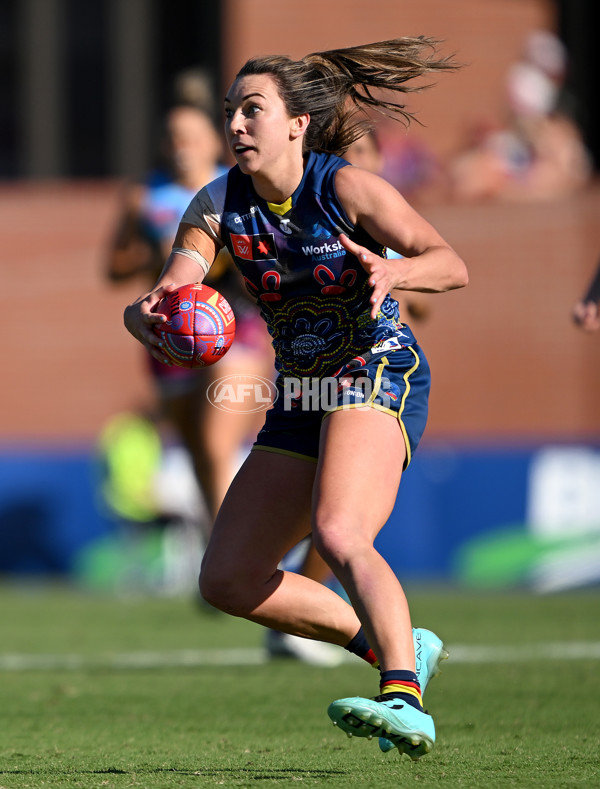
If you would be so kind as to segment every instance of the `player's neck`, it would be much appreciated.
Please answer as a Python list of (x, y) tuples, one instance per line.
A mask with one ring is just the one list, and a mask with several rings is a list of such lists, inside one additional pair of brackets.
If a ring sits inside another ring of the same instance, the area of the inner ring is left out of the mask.
[(253, 173), (251, 176), (254, 188), (258, 195), (268, 202), (282, 204), (291, 196), (301, 183), (304, 172), (304, 159), (297, 159), (275, 166), (267, 172)]

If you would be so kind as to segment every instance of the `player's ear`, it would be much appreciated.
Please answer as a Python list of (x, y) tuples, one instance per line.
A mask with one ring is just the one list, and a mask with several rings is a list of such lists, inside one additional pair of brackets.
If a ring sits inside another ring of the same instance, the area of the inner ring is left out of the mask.
[(290, 119), (290, 139), (296, 139), (303, 136), (310, 122), (310, 116), (307, 112), (303, 114)]

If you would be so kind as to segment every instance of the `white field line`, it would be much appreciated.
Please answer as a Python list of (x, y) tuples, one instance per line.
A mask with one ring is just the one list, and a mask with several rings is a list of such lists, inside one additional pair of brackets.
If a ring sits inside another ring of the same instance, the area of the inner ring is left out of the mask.
[[(265, 665), (271, 659), (264, 648), (230, 648), (226, 649), (195, 649), (164, 651), (141, 651), (90, 656), (75, 654), (44, 654), (0, 653), (0, 671), (115, 669), (155, 669), (177, 667), (234, 666)], [(600, 641), (590, 642), (556, 642), (517, 646), (495, 646), (449, 645), (450, 659), (445, 666), (456, 664), (514, 663), (540, 660), (583, 659), (600, 659)], [(343, 657), (345, 662), (360, 663), (356, 657), (345, 653)]]

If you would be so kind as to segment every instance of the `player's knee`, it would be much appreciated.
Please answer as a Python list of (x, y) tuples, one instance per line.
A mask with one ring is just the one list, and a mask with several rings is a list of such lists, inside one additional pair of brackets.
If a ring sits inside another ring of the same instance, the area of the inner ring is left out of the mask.
[(354, 523), (351, 518), (337, 514), (329, 517), (317, 516), (313, 525), (313, 541), (316, 549), (322, 557), (332, 569), (347, 566), (352, 563), (354, 557), (359, 556), (373, 547), (370, 539), (363, 535), (359, 523)]
[(248, 615), (252, 609), (251, 599), (254, 586), (251, 579), (246, 577), (243, 573), (229, 572), (220, 569), (214, 570), (209, 566), (203, 566), (200, 574), (199, 583), (200, 594), (205, 601), (217, 609), (234, 616), (244, 617)]
[(233, 615), (237, 615), (239, 593), (235, 579), (229, 579), (225, 574), (213, 573), (211, 568), (202, 568), (199, 579), (199, 587), (202, 598), (208, 603), (217, 609)]

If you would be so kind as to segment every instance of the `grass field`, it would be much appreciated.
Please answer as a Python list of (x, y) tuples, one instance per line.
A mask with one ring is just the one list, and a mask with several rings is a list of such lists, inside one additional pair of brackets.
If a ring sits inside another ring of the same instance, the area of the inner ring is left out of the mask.
[(325, 709), (336, 696), (376, 694), (377, 672), (357, 660), (334, 669), (316, 668), (289, 660), (265, 661), (262, 646), (262, 630), (249, 623), (204, 611), (188, 600), (102, 598), (59, 587), (19, 588), (0, 586), (0, 789), (19, 787), (248, 787), (294, 785), (337, 787), (600, 787), (600, 595), (598, 591), (551, 596), (468, 594), (445, 589), (408, 589), (415, 624), (436, 630), (445, 640), (452, 656), (428, 690), (425, 704), (435, 716), (438, 740), (434, 752), (418, 762), (379, 752), (376, 742), (347, 738), (330, 724)]

